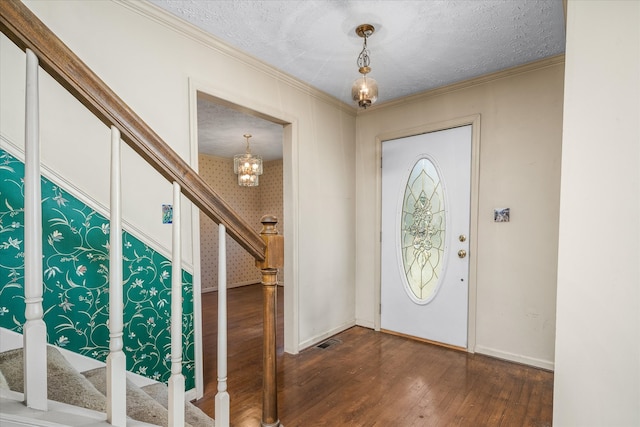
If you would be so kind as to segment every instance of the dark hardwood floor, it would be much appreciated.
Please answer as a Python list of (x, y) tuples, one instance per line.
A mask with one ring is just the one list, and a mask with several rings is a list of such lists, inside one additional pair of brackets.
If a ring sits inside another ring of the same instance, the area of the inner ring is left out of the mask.
[[(551, 426), (552, 412), (553, 373), (480, 355), (474, 355), (379, 332), (360, 327), (354, 327), (333, 337), (334, 343), (326, 348), (311, 347), (294, 356), (282, 353), (282, 289), (279, 287), (278, 387), (279, 417), (284, 427), (328, 426), (537, 426)], [(255, 427), (260, 425), (261, 410), (262, 292), (260, 284), (228, 290), (229, 333), (228, 386), (231, 403), (231, 422), (233, 427)], [(216, 329), (217, 293), (203, 294), (204, 368), (205, 396), (195, 404), (212, 416), (216, 391)]]

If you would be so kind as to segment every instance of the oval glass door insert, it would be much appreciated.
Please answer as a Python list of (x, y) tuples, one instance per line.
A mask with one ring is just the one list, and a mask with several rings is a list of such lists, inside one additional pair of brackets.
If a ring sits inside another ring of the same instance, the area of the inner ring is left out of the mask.
[(401, 252), (408, 293), (412, 300), (423, 304), (429, 302), (436, 294), (443, 265), (445, 234), (445, 207), (444, 192), (440, 176), (434, 163), (426, 158), (421, 158), (414, 166), (410, 174), (405, 188), (401, 218)]

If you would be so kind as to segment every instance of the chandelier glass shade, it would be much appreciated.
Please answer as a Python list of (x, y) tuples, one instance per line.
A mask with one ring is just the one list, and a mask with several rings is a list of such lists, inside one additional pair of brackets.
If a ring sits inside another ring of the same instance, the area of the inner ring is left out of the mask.
[(369, 51), (367, 45), (367, 38), (372, 35), (376, 28), (369, 24), (364, 24), (356, 27), (356, 32), (360, 37), (364, 38), (363, 48), (358, 57), (357, 64), (362, 77), (356, 79), (352, 86), (352, 100), (357, 103), (359, 107), (366, 109), (366, 108), (375, 103), (378, 97), (378, 86), (375, 80), (366, 75), (371, 71)]
[(263, 164), (261, 156), (251, 154), (249, 143), (249, 139), (253, 135), (249, 134), (242, 135), (246, 138), (246, 152), (242, 154), (238, 154), (234, 156), (234, 173), (237, 174), (238, 180), (238, 185), (248, 187), (259, 186), (259, 177), (263, 172)]
[(352, 88), (352, 98), (358, 105), (360, 107), (365, 109), (374, 103), (375, 103), (378, 97), (378, 89), (377, 82), (373, 79), (364, 75), (354, 81)]

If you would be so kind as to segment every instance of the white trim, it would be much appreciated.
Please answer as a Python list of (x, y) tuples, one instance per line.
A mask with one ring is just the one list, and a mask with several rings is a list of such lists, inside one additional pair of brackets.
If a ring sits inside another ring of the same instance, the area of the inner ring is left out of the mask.
[[(250, 280), (252, 281), (246, 281), (233, 283), (226, 286), (227, 289), (241, 287), (252, 285), (260, 284), (260, 282), (255, 280)], [(208, 287), (201, 290), (201, 294), (207, 293), (214, 292), (218, 290), (218, 286), (214, 286), (212, 287)]]
[[(48, 401), (49, 410), (45, 412), (28, 408), (23, 404), (24, 394), (5, 389), (0, 389), (0, 407), (2, 410), (0, 413), (0, 424), (4, 427), (21, 427), (25, 426), (36, 427), (64, 427), (73, 426), (112, 427), (112, 425), (106, 421), (106, 417), (104, 413), (99, 412), (51, 400)], [(127, 427), (158, 427), (154, 425), (131, 419), (127, 419)]]
[(180, 426), (184, 424), (185, 414), (185, 378), (182, 374), (183, 347), (182, 332), (182, 268), (181, 264), (182, 258), (182, 241), (181, 236), (182, 216), (181, 201), (182, 195), (180, 186), (175, 180), (172, 184), (173, 189), (172, 236), (171, 281), (171, 304), (170, 335), (171, 375), (168, 381), (168, 427)]
[(298, 130), (298, 123), (295, 119), (288, 125), (284, 126), (284, 135), (285, 143), (283, 149), (284, 159), (288, 160), (283, 162), (283, 185), (284, 205), (283, 210), (286, 220), (284, 232), (285, 246), (284, 250), (285, 262), (285, 275), (288, 285), (284, 287), (284, 352), (297, 355), (301, 348), (299, 326), (299, 314), (300, 300), (299, 285), (300, 281), (299, 262), (299, 230), (300, 222), (299, 179), (300, 167), (298, 143), (299, 139)]
[[(44, 164), (41, 164), (41, 175), (63, 187), (65, 191), (96, 211), (108, 220), (110, 215), (107, 207), (86, 193), (81, 190), (71, 182)], [(122, 221), (123, 229), (149, 247), (169, 260), (171, 259), (171, 252), (170, 248), (164, 246), (152, 237), (124, 219)], [(4, 135), (0, 133), (0, 148), (6, 151), (24, 163), (24, 151), (19, 145), (12, 141)], [(193, 275), (193, 265), (183, 260), (183, 269)]]
[(350, 328), (356, 326), (356, 321), (350, 321), (346, 322), (339, 326), (321, 334), (315, 336), (300, 343), (299, 351), (301, 351), (305, 349), (313, 346), (321, 342)]
[(366, 109), (359, 109), (356, 114), (371, 114), (372, 111), (395, 106), (423, 102), (427, 99), (485, 84), (498, 80), (526, 73), (533, 72), (550, 67), (565, 63), (565, 54), (563, 53), (513, 67), (469, 79), (448, 85), (436, 88), (399, 98), (396, 98), (385, 102), (377, 103)]
[[(221, 105), (241, 107), (245, 111), (250, 111), (255, 115), (266, 120), (283, 125), (283, 174), (284, 214), (286, 218), (284, 233), (285, 241), (285, 274), (288, 284), (285, 288), (284, 313), (285, 332), (284, 337), (284, 351), (291, 354), (297, 354), (300, 348), (299, 337), (299, 298), (298, 285), (299, 281), (298, 262), (299, 211), (298, 168), (298, 118), (285, 112), (257, 102), (256, 100), (237, 93), (233, 93), (223, 88), (213, 87), (206, 83), (189, 78), (190, 114), (190, 131), (191, 139), (190, 143), (192, 168), (197, 171), (197, 155), (198, 151), (197, 132), (197, 92), (202, 93)], [(192, 236), (195, 270), (200, 271), (200, 257), (194, 254), (199, 254), (199, 218), (193, 222)], [(195, 209), (194, 218), (200, 211)], [(201, 278), (197, 277), (200, 284)], [(194, 246), (198, 241), (198, 247)]]
[(106, 361), (107, 365), (106, 374), (106, 410), (108, 422), (116, 426), (126, 426), (126, 355), (123, 350), (124, 345), (123, 336), (124, 316), (123, 275), (122, 262), (123, 258), (122, 241), (121, 187), (121, 134), (116, 126), (111, 126), (111, 159), (110, 170), (109, 255), (109, 316), (108, 320), (109, 338), (109, 354)]
[[(202, 292), (200, 252), (200, 211), (196, 206), (191, 203), (191, 224), (193, 275), (192, 278), (193, 283), (194, 319), (195, 375), (195, 390), (196, 398), (201, 399), (204, 395), (204, 383), (202, 329), (202, 300), (201, 296)], [(190, 163), (193, 170), (197, 172), (199, 165), (198, 159), (197, 138), (197, 93), (194, 87), (191, 79), (189, 79), (189, 121), (190, 155)]]
[[(263, 75), (271, 77), (284, 84), (337, 108), (354, 116), (357, 112), (357, 108), (340, 100), (305, 83), (288, 74), (283, 72), (248, 54), (241, 51), (198, 27), (179, 18), (165, 10), (149, 2), (136, 1), (114, 0), (114, 2), (136, 13), (209, 48), (240, 62), (246, 66), (254, 69)], [(251, 105), (239, 103), (237, 105)]]
[(373, 321), (360, 319), (356, 319), (356, 323), (355, 321), (356, 326), (359, 326), (367, 328), (376, 330), (375, 324)]
[(230, 398), (227, 388), (227, 363), (228, 355), (227, 346), (228, 342), (227, 338), (228, 334), (227, 317), (227, 274), (226, 227), (222, 224), (218, 224), (218, 287), (219, 291), (217, 300), (218, 304), (217, 317), (218, 332), (217, 341), (217, 392), (214, 399), (214, 414), (216, 427), (229, 427), (230, 421)]
[(553, 371), (555, 367), (554, 362), (550, 360), (545, 360), (508, 352), (487, 347), (478, 344), (475, 349), (477, 353), (509, 361), (523, 364), (548, 370)]
[(478, 114), (471, 117), (472, 132), (471, 175), (470, 231), (469, 244), (469, 283), (468, 296), (469, 300), (468, 313), (468, 328), (467, 351), (471, 353), (475, 352), (476, 344), (477, 300), (477, 287), (478, 255), (479, 220), (480, 168), (481, 122), (481, 116)]
[(185, 392), (185, 402), (190, 402), (194, 400), (199, 399), (199, 397), (197, 397), (197, 390), (194, 388), (186, 391)]
[(381, 316), (379, 308), (381, 303), (381, 242), (379, 236), (382, 224), (382, 169), (381, 165), (382, 159), (382, 142), (388, 140), (395, 139), (468, 125), (472, 125), (471, 191), (469, 253), (468, 323), (467, 332), (467, 351), (473, 353), (476, 349), (476, 333), (477, 273), (477, 247), (479, 214), (478, 210), (480, 165), (479, 161), (480, 147), (480, 114), (467, 116), (434, 123), (428, 123), (420, 126), (386, 132), (376, 136), (376, 211), (375, 243), (374, 251), (376, 264), (374, 270), (374, 329), (380, 331)]
[[(227, 288), (228, 289), (254, 285), (258, 285), (261, 283), (253, 280), (252, 281), (238, 282), (226, 286)], [(218, 290), (216, 286), (212, 286), (214, 287), (210, 287), (202, 289), (201, 292), (203, 294), (214, 292)], [(278, 282), (278, 286), (280, 287), (284, 287), (284, 282)]]
[(44, 284), (42, 278), (43, 270), (42, 253), (42, 210), (40, 140), (38, 59), (33, 51), (26, 49), (25, 122), (24, 200), (24, 284), (25, 322), (23, 326), (24, 350), (24, 374), (23, 378), (25, 403), (29, 408), (47, 411), (47, 367), (46, 354), (47, 336), (46, 325), (43, 319), (44, 314), (43, 303)]

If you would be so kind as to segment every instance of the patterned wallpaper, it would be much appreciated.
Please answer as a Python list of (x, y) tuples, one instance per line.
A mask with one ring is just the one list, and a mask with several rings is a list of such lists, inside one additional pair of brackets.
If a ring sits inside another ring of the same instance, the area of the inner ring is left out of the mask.
[[(109, 350), (108, 312), (109, 250), (109, 223), (107, 219), (48, 179), (42, 178), (44, 317), (47, 326), (48, 342), (104, 362)], [(130, 234), (123, 232), (124, 320), (124, 343), (128, 370), (158, 381), (168, 382), (170, 374), (170, 329), (171, 265), (168, 259)], [(24, 321), (24, 196), (23, 187), (24, 163), (0, 149), (0, 326), (21, 333)], [(183, 270), (183, 371), (187, 390), (195, 387), (192, 276)]]
[[(283, 229), (283, 171), (282, 160), (277, 160), (264, 163), (264, 173), (260, 177), (260, 183), (258, 187), (240, 187), (237, 183), (237, 177), (233, 172), (233, 160), (201, 154), (199, 158), (199, 173), (231, 206), (235, 210), (259, 232), (262, 227), (259, 219), (266, 214), (275, 214), (279, 220), (278, 229), (282, 233)], [(200, 238), (202, 286), (203, 290), (217, 288), (218, 228), (209, 218), (200, 214)], [(227, 236), (227, 280), (228, 286), (256, 283), (260, 283), (260, 274), (255, 265), (254, 259), (231, 238)], [(279, 272), (279, 281), (283, 283), (283, 273)]]

